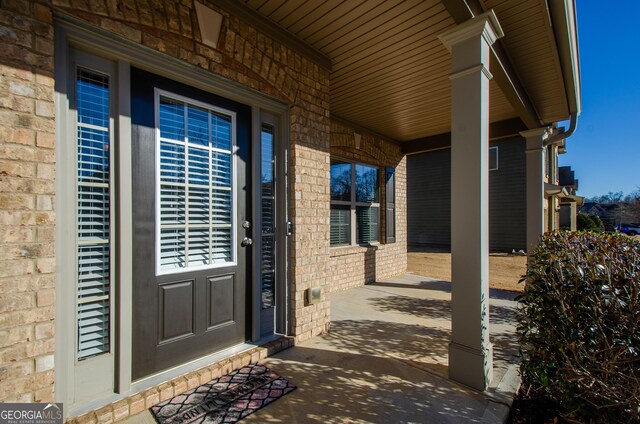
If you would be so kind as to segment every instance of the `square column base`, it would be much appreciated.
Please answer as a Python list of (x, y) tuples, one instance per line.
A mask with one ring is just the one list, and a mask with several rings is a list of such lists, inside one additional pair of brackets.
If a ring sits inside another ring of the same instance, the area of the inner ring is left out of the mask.
[(488, 343), (482, 350), (473, 348), (453, 342), (449, 343), (449, 378), (455, 381), (475, 389), (483, 391), (487, 389), (493, 378), (493, 343)]

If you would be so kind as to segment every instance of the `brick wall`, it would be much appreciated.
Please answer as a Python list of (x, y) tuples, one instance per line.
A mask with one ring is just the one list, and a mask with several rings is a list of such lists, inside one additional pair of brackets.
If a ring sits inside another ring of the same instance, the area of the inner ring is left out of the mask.
[(53, 32), (51, 11), (48, 7), (30, 2), (2, 0), (0, 6), (0, 137), (0, 401), (9, 402), (49, 401), (53, 399), (53, 380), (55, 278), (54, 239), (55, 211), (55, 139), (53, 73)]
[(191, 1), (142, 0), (138, 1), (102, 0), (83, 1), (69, 0), (40, 1), (0, 0), (0, 187), (0, 382), (0, 401), (53, 401), (53, 375), (55, 278), (54, 238), (55, 232), (55, 138), (53, 74), (53, 41), (52, 12), (69, 15), (121, 37), (153, 49), (290, 103), (290, 204), (294, 230), (291, 265), (293, 335), (300, 341), (327, 330), (329, 317), (329, 301), (326, 295), (320, 304), (304, 307), (303, 294), (307, 287), (328, 285), (329, 241), (329, 75), (328, 71), (238, 19), (209, 4), (225, 16), (217, 50), (201, 43), (194, 6)]
[(356, 130), (339, 121), (331, 120), (331, 154), (347, 159), (380, 167), (381, 177), (384, 176), (384, 168), (389, 167), (395, 168), (396, 188), (396, 243), (384, 244), (386, 224), (384, 209), (386, 196), (384, 178), (380, 179), (381, 195), (380, 234), (381, 243), (370, 246), (351, 246), (330, 248), (330, 275), (328, 283), (328, 289), (330, 293), (342, 291), (406, 272), (407, 255), (406, 210), (406, 158), (402, 155), (400, 146), (381, 137), (361, 132), (359, 144), (354, 134)]

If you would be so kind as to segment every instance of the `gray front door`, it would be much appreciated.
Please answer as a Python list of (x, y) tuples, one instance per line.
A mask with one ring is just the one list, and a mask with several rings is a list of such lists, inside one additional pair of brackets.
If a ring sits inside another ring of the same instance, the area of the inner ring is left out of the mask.
[(132, 68), (131, 79), (133, 150), (134, 257), (133, 342), (133, 378), (138, 379), (243, 342), (247, 340), (248, 302), (250, 247), (245, 237), (251, 237), (249, 225), (242, 225), (250, 216), (250, 163), (251, 111), (250, 107)]

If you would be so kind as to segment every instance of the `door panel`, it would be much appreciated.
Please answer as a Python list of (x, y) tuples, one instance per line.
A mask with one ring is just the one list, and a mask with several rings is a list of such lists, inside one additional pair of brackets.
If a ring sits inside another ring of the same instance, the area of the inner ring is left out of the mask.
[(195, 335), (195, 318), (194, 314), (195, 310), (195, 280), (190, 280), (159, 285), (158, 289), (159, 303), (159, 344), (170, 342), (182, 337)]
[(235, 296), (235, 275), (231, 275), (221, 276), (208, 279), (208, 290), (207, 297), (208, 303), (207, 307), (208, 313), (208, 323), (207, 327), (208, 331), (214, 330), (218, 327), (233, 323), (236, 319), (236, 312), (233, 300)]
[(247, 282), (250, 247), (242, 247), (239, 241), (251, 234), (239, 225), (251, 215), (249, 173), (251, 111), (249, 107), (179, 83), (133, 68), (131, 72), (133, 180), (134, 205), (133, 218), (134, 281), (133, 378), (138, 379), (243, 342), (247, 340)]

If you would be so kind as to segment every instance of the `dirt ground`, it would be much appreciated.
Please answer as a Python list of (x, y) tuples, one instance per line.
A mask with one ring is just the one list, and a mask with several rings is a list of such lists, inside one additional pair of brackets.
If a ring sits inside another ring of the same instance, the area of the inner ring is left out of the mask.
[[(505, 253), (491, 253), (489, 258), (490, 266), (490, 273), (489, 282), (491, 288), (519, 292), (524, 289), (524, 284), (518, 284), (519, 279), (526, 271), (526, 256), (522, 256)], [(450, 281), (451, 277), (451, 255), (447, 250), (434, 248), (420, 248), (410, 247), (408, 255), (408, 271), (416, 274), (438, 279)]]
[[(491, 253), (489, 258), (490, 266), (490, 273), (489, 282), (491, 288), (518, 292), (522, 292), (525, 285), (517, 283), (526, 271), (526, 265), (527, 257), (523, 256), (506, 253)], [(435, 247), (422, 247), (410, 246), (408, 254), (408, 265), (407, 270), (418, 275), (450, 281), (451, 255), (448, 249), (443, 249)], [(640, 241), (640, 234), (631, 238)]]

